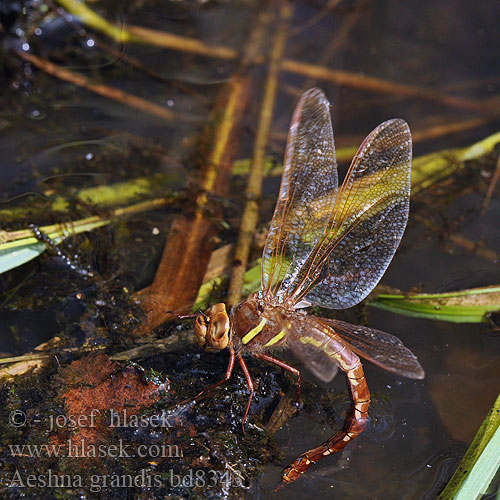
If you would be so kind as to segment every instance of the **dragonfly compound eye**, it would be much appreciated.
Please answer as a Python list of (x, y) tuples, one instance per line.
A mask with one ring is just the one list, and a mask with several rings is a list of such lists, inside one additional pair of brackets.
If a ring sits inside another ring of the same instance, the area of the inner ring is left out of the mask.
[(195, 321), (195, 332), (199, 343), (202, 348), (207, 351), (216, 351), (224, 349), (228, 346), (229, 340), (229, 335), (230, 327), (229, 318), (223, 303), (219, 303), (210, 307), (205, 313), (198, 315)]
[(200, 314), (196, 317), (195, 324), (195, 333), (198, 341), (201, 347), (204, 349), (208, 341), (206, 340), (208, 323), (205, 316)]
[(217, 312), (211, 319), (206, 340), (209, 347), (214, 350), (221, 350), (226, 348), (229, 342), (229, 330), (230, 328), (228, 315), (224, 312)]

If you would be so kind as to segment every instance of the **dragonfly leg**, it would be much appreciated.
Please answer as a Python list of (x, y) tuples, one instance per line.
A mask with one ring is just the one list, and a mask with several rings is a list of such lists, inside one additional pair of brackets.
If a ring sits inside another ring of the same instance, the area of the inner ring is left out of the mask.
[(268, 355), (258, 353), (253, 356), (264, 360), (274, 364), (280, 367), (289, 371), (297, 377), (297, 404), (300, 409), (301, 400), (300, 398), (301, 392), (301, 375), (299, 370), (278, 359)]
[(244, 415), (242, 420), (242, 424), (243, 432), (245, 431), (244, 427), (250, 408), (254, 393), (255, 392), (253, 382), (250, 374), (246, 364), (242, 356), (238, 353), (237, 357), (240, 365), (244, 374), (248, 387), (250, 391), (250, 395), (247, 403)]
[(226, 372), (225, 377), (218, 382), (206, 388), (193, 398), (181, 402), (179, 405), (181, 405), (195, 401), (198, 401), (203, 398), (207, 396), (209, 392), (226, 382), (230, 379), (234, 368), (235, 360), (235, 354), (233, 349), (230, 349), (230, 358), (228, 366)]
[[(356, 355), (357, 363), (353, 368), (345, 365), (345, 360), (339, 360), (339, 365), (345, 372), (351, 396), (351, 405), (349, 413), (345, 420), (343, 429), (334, 434), (329, 440), (319, 446), (308, 451), (299, 456), (283, 473), (282, 480), (282, 486), (292, 482), (298, 478), (313, 464), (325, 457), (333, 453), (342, 451), (347, 444), (363, 432), (368, 421), (368, 410), (370, 402), (370, 395), (361, 363)], [(353, 360), (354, 353), (350, 353), (351, 357), (350, 361)]]

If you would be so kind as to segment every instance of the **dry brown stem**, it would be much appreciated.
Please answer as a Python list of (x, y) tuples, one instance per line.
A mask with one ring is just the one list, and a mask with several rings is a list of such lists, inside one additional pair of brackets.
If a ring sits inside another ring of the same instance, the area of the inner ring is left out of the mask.
[(204, 159), (202, 169), (190, 182), (200, 186), (201, 194), (197, 197), (193, 214), (182, 214), (174, 220), (153, 284), (139, 294), (161, 299), (151, 301), (152, 307), (147, 312), (147, 325), (141, 330), (146, 333), (159, 325), (172, 315), (166, 311), (184, 311), (193, 304), (206, 271), (211, 253), (216, 243), (216, 227), (213, 222), (220, 219), (220, 214), (212, 212), (210, 220), (205, 215), (208, 205), (209, 193), (222, 198), (227, 197), (232, 169), (232, 163), (236, 150), (240, 125), (249, 99), (251, 82), (248, 72), (248, 65), (255, 60), (265, 39), (264, 32), (268, 27), (271, 16), (271, 9), (265, 9), (257, 19), (242, 57), (241, 69), (233, 75), (220, 91), (211, 122), (205, 132), (205, 138), (210, 138), (208, 152), (203, 155)]
[[(447, 234), (447, 239), (456, 245), (476, 255), (492, 262), (498, 262), (500, 255), (493, 250), (490, 249), (481, 244), (470, 240), (459, 234)], [(414, 214), (413, 217), (429, 229), (436, 234), (440, 233), (439, 229), (433, 221), (425, 217)]]
[(235, 251), (230, 285), (227, 300), (228, 306), (233, 306), (239, 302), (252, 242), (258, 222), (259, 208), (259, 199), (261, 195), (266, 161), (266, 148), (273, 116), (274, 108), (277, 92), (280, 61), (284, 52), (288, 24), (292, 14), (291, 6), (286, 2), (282, 2), (279, 21), (271, 52), (268, 70), (268, 75), (266, 80), (253, 152), (252, 165), (246, 191), (246, 202), (241, 222), (239, 235)]
[[(19, 57), (30, 62), (43, 71), (60, 79), (64, 80), (108, 98), (117, 101), (146, 113), (159, 117), (167, 121), (175, 121), (180, 119), (180, 116), (166, 108), (134, 95), (111, 86), (95, 82), (89, 78), (79, 73), (65, 69), (49, 61), (24, 51), (16, 51)], [(186, 115), (181, 118), (186, 120)]]
[(484, 202), (483, 201), (482, 212), (481, 210), (482, 216), (486, 212), (493, 194), (496, 187), (500, 178), (500, 156), (499, 156), (494, 174), (493, 175), (490, 183), (488, 189)]
[(459, 109), (463, 109), (490, 114), (497, 111), (491, 109), (488, 103), (484, 103), (480, 101), (443, 94), (439, 92), (413, 85), (403, 84), (377, 78), (343, 70), (332, 69), (312, 64), (296, 61), (289, 59), (285, 59), (282, 63), (283, 70), (310, 77), (315, 79), (329, 81), (338, 85), (370, 91), (378, 93), (384, 93), (428, 100)]
[[(398, 83), (343, 70), (333, 69), (319, 65), (305, 63), (285, 58), (282, 62), (282, 69), (294, 73), (318, 80), (330, 81), (336, 84), (379, 93), (385, 93), (429, 100), (443, 105), (480, 112), (491, 115), (498, 114), (499, 105), (498, 100), (494, 98), (483, 101), (458, 97), (413, 85)], [(127, 30), (107, 22), (85, 6), (73, 0), (57, 0), (59, 4), (66, 8), (81, 19), (85, 23), (113, 38), (121, 42), (145, 43), (179, 51), (228, 60), (235, 60), (240, 56), (237, 50), (220, 45), (207, 44), (202, 41), (186, 36), (176, 35), (147, 28), (131, 25), (127, 26)], [(252, 61), (261, 64), (264, 58), (258, 57)]]

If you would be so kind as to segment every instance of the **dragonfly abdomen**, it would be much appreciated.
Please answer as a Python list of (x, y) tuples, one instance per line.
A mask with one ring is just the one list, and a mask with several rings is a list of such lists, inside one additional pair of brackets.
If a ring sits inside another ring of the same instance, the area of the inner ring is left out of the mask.
[[(364, 430), (368, 421), (368, 410), (370, 402), (370, 395), (361, 363), (358, 357), (358, 364), (345, 372), (351, 395), (351, 406), (349, 414), (345, 420), (343, 429), (334, 434), (332, 437), (322, 444), (300, 455), (290, 466), (286, 468), (283, 474), (282, 479), (284, 483), (289, 483), (294, 481), (303, 474), (304, 474), (309, 467), (323, 458), (333, 453), (342, 451), (348, 443), (361, 434)], [(339, 356), (345, 359), (338, 364), (342, 368), (343, 364), (351, 362), (343, 356)]]

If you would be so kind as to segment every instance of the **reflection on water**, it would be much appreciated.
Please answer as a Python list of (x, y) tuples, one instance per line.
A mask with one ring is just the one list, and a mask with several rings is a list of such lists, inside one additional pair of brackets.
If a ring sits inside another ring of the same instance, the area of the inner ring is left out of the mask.
[[(61, 245), (67, 255), (92, 267), (98, 277), (93, 283), (76, 275), (50, 255), (2, 275), (2, 353), (17, 356), (54, 337), (63, 335), (69, 345), (117, 340), (108, 332), (124, 323), (123, 310), (112, 306), (124, 287), (139, 290), (152, 282), (173, 215), (191, 211), (200, 186), (189, 183), (200, 167), (199, 139), (219, 91), (235, 70), (236, 61), (170, 50), (148, 44), (117, 44), (98, 33), (79, 36), (73, 25), (52, 14), (43, 14), (33, 1), (26, 13), (3, 19), (5, 44), (0, 114), (1, 192), (2, 228), (7, 230), (85, 217), (100, 212), (91, 203), (78, 200), (78, 190), (142, 178), (156, 178), (146, 195), (152, 197), (167, 193), (179, 195), (182, 202), (162, 211), (148, 212)], [(286, 45), (286, 58), (340, 71), (327, 77), (317, 72), (302, 73), (286, 68), (281, 72), (275, 117), (267, 151), (279, 163), (292, 110), (303, 87), (321, 86), (333, 104), (334, 130), (338, 147), (358, 146), (363, 137), (381, 121), (399, 116), (409, 123), (415, 138), (414, 155), (467, 145), (497, 131), (500, 124), (497, 26), (500, 13), (498, 2), (455, 0), (451, 2), (342, 1), (327, 2), (293, 1), (292, 29)], [(425, 381), (402, 380), (366, 363), (366, 375), (373, 398), (370, 427), (343, 454), (323, 461), (274, 497), (310, 498), (312, 494), (333, 498), (433, 499), (447, 482), (497, 394), (500, 383), (500, 346), (498, 333), (488, 333), (489, 325), (466, 325), (416, 319), (368, 309), (368, 325), (397, 335), (418, 357), (426, 372)], [(499, 197), (494, 195), (484, 216), (479, 215), (496, 158), (489, 159), (472, 171), (460, 175), (432, 196), (421, 194), (411, 207), (410, 222), (401, 246), (382, 282), (403, 290), (448, 291), (498, 283), (498, 265), (448, 241), (449, 234), (458, 234), (499, 254), (500, 246), (497, 225), (500, 209)], [(239, 50), (246, 44), (248, 30), (255, 15), (254, 2), (171, 2), (159, 3), (88, 3), (109, 20), (148, 27)], [(335, 423), (320, 411), (305, 410), (290, 421), (274, 436), (283, 456), (280, 465), (269, 465), (245, 497), (270, 498), (283, 465), (332, 434), (348, 402), (344, 381), (339, 377), (322, 390), (338, 396), (332, 403)], [(42, 73), (15, 55), (13, 49), (29, 42), (33, 53), (101, 83), (144, 99), (175, 113), (172, 121)], [(237, 159), (251, 157), (265, 73), (261, 66), (252, 71), (252, 98), (242, 123)], [(217, 236), (221, 245), (235, 241), (243, 204), (244, 178), (234, 179), (231, 198), (210, 200), (225, 215)], [(262, 222), (269, 221), (277, 192), (276, 178), (266, 182), (261, 206)], [(93, 303), (106, 304), (107, 319), (90, 317), (75, 294), (88, 291)], [(67, 211), (53, 212), (51, 206), (56, 196), (70, 200)], [(433, 218), (434, 230), (423, 225), (417, 217)]]

